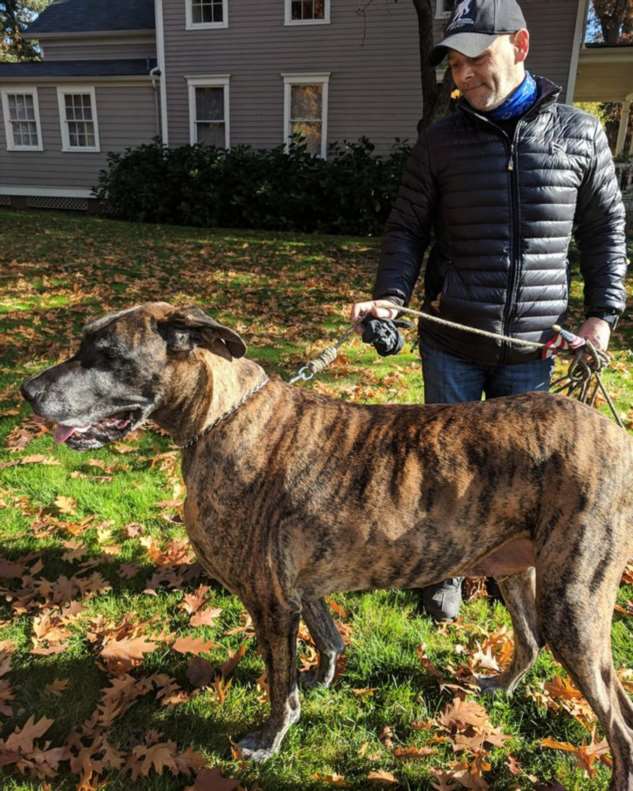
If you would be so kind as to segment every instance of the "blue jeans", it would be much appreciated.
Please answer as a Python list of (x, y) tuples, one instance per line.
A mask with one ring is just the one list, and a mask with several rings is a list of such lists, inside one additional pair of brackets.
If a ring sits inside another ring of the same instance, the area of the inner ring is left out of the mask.
[(483, 394), (487, 399), (533, 391), (548, 391), (553, 365), (553, 358), (542, 360), (538, 359), (510, 365), (502, 365), (492, 368), (466, 361), (441, 351), (429, 344), (422, 342), (422, 361), (425, 403), (457, 403), (469, 401), (480, 401)]

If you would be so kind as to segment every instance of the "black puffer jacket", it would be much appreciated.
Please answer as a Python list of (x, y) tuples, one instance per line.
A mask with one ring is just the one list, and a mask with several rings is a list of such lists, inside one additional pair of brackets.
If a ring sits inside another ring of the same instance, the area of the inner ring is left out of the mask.
[[(597, 119), (579, 110), (556, 102), (561, 89), (539, 77), (539, 100), (517, 124), (513, 143), (505, 132), (461, 101), (459, 110), (422, 132), (407, 163), (397, 200), (387, 223), (374, 297), (397, 297), (406, 304), (410, 299), (430, 237), (435, 237), (425, 276), (425, 309), (450, 320), (526, 340), (546, 341), (552, 335), (551, 325), (563, 322), (567, 306), (569, 277), (568, 248), (573, 231), (580, 251), (587, 311), (622, 312), (625, 300), (624, 281), (626, 266), (625, 213), (606, 137)], [(526, 361), (538, 353), (423, 321), (422, 332), (433, 344), (450, 353), (486, 365)]]

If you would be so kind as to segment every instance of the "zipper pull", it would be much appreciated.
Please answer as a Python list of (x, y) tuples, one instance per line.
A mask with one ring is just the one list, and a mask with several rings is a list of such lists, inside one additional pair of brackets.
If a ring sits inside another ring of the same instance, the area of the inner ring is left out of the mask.
[(511, 172), (514, 170), (514, 158), (515, 146), (513, 142), (511, 145), (510, 152), (510, 156), (508, 161), (507, 170)]

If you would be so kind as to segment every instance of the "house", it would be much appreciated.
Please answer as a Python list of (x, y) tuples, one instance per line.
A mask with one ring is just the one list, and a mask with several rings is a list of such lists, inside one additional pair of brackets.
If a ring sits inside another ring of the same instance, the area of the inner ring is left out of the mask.
[[(48, 207), (89, 208), (99, 171), (105, 166), (107, 154), (160, 137), (170, 147), (201, 141), (223, 146), (246, 144), (260, 148), (276, 147), (298, 130), (305, 135), (312, 150), (325, 156), (329, 142), (369, 137), (379, 153), (386, 153), (396, 138), (414, 140), (421, 109), (417, 19), (412, 0), (108, 0), (56, 0), (33, 22), (26, 36), (39, 42), (43, 53), (42, 63), (0, 63), (0, 204)], [(565, 100), (572, 101), (588, 0), (523, 0), (522, 4), (533, 39), (529, 68), (561, 84)], [(453, 7), (450, 0), (435, 0), (437, 37)]]

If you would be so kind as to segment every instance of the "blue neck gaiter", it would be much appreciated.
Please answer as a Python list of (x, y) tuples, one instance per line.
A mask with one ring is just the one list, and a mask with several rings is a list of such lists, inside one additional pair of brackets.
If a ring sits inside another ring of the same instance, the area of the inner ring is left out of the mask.
[(523, 81), (506, 99), (500, 106), (485, 114), (489, 118), (494, 121), (504, 121), (519, 118), (533, 105), (538, 97), (538, 87), (536, 82), (530, 73), (526, 71), (526, 75)]

